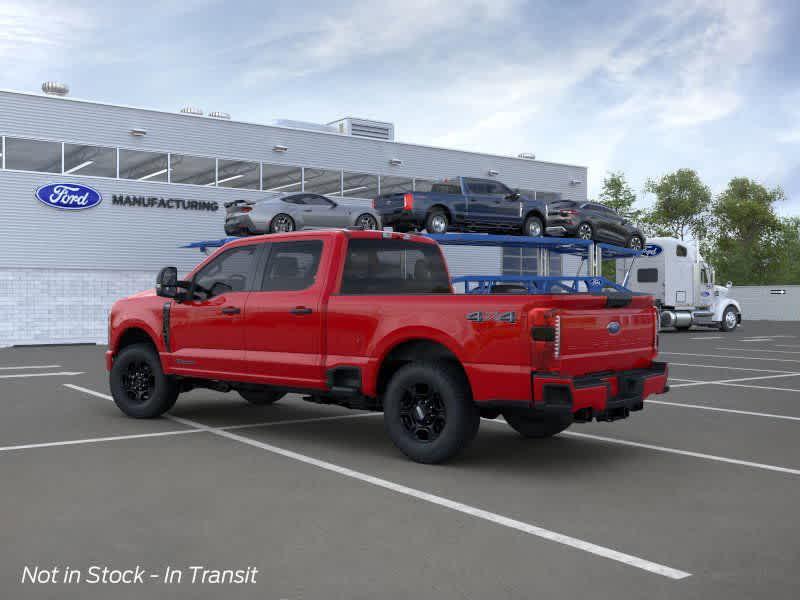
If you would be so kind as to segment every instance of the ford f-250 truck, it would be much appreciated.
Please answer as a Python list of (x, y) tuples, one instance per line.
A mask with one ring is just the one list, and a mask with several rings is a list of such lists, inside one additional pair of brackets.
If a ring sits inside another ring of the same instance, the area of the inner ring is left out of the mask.
[(391, 226), (397, 231), (420, 230), (424, 228), (428, 233), (439, 234), (452, 230), (464, 230), (519, 234), (535, 237), (544, 236), (547, 213), (547, 203), (526, 196), (495, 180), (459, 177), (434, 183), (429, 192), (416, 191), (381, 195), (373, 201), (373, 208), (379, 212), (384, 226)]
[(256, 236), (228, 243), (201, 263), (185, 280), (178, 280), (175, 267), (161, 269), (154, 289), (115, 302), (110, 314), (110, 340), (106, 358), (113, 398), (124, 414), (141, 418), (157, 417), (172, 407), (180, 393), (199, 387), (236, 392), (253, 404), (272, 404), (290, 391), (306, 394), (308, 400), (383, 411), (386, 430), (397, 447), (413, 460), (432, 464), (450, 458), (475, 438), (481, 418), (503, 416), (509, 425), (526, 437), (550, 437), (576, 422), (617, 420), (641, 409), (647, 396), (666, 392), (667, 366), (656, 361), (658, 315), (650, 295), (612, 296), (588, 294), (497, 295), (454, 295), (441, 249), (434, 241), (419, 235), (370, 231), (332, 230)]

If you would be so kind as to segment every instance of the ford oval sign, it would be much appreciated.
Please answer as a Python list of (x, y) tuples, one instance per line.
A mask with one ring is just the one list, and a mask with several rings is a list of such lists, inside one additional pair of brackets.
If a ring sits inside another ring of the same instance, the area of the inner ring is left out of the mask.
[(661, 246), (654, 244), (647, 244), (641, 254), (646, 257), (652, 257), (661, 254), (663, 250)]
[(44, 204), (56, 208), (64, 210), (81, 210), (91, 208), (98, 205), (102, 202), (102, 195), (97, 191), (90, 187), (75, 183), (58, 183), (45, 185), (38, 188), (35, 194), (37, 199)]
[(618, 333), (621, 329), (621, 327), (620, 323), (616, 321), (611, 321), (613, 322), (608, 323), (607, 328), (608, 332), (613, 335)]

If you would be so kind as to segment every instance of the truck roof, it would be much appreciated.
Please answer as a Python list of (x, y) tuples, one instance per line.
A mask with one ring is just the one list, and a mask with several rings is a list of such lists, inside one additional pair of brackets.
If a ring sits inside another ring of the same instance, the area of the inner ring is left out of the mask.
[(406, 240), (421, 243), (435, 245), (435, 241), (425, 236), (409, 233), (368, 230), (346, 229), (336, 228), (337, 229), (310, 230), (250, 236), (226, 243), (223, 247), (227, 249), (232, 247), (264, 242), (275, 242), (308, 239), (321, 239), (341, 237), (349, 239), (379, 239)]

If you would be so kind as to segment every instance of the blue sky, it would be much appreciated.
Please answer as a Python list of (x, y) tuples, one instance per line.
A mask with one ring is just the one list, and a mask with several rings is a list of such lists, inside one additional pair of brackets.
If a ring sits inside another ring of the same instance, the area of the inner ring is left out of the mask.
[(632, 2), (520, 2), (513, 0), (430, 0), (322, 2), (226, 2), (175, 0), (97, 3), (2, 0), (0, 7), (0, 88), (35, 91), (46, 78), (69, 82), (74, 97), (170, 110), (189, 104), (231, 113), (235, 119), (262, 122), (283, 118), (325, 122), (349, 115), (393, 121), (398, 140), (510, 155), (532, 150), (540, 159), (588, 165), (590, 194), (597, 194), (606, 170), (622, 170), (638, 193), (647, 179), (681, 167), (695, 168), (716, 193), (734, 176), (747, 176), (787, 191), (779, 213), (800, 215), (800, 54), (796, 38), (800, 17), (800, 3), (755, 0)]

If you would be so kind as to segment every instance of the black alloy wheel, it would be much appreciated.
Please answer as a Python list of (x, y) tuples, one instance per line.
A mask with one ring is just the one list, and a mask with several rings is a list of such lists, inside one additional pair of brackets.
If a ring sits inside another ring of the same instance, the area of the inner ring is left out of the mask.
[(155, 388), (155, 377), (153, 372), (149, 365), (146, 361), (140, 360), (129, 363), (125, 372), (122, 376), (122, 386), (127, 396), (130, 401), (138, 404), (142, 404), (148, 401), (153, 395)]
[(407, 434), (416, 441), (426, 443), (435, 441), (445, 428), (447, 419), (447, 411), (437, 390), (427, 383), (413, 383), (403, 388), (400, 409), (400, 416), (401, 422)]

